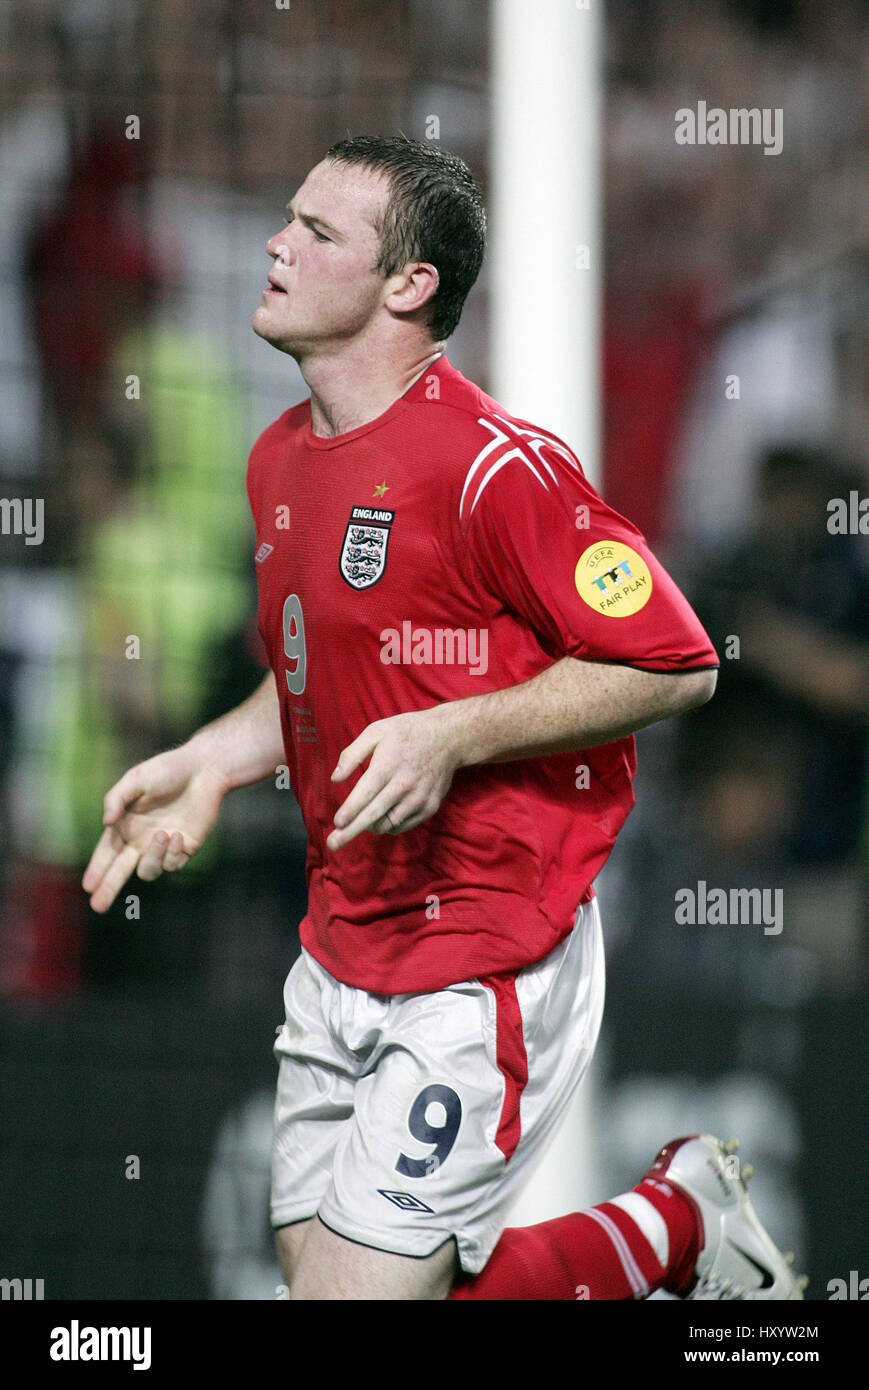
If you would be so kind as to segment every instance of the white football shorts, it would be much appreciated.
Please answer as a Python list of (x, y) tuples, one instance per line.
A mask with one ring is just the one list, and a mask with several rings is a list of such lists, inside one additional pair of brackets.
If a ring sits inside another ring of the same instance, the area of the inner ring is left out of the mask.
[(516, 973), (457, 983), (436, 992), (385, 996), (339, 983), (304, 950), (287, 977), (284, 993), (286, 1019), (273, 1048), (279, 1064), (273, 1138), (271, 1220), (275, 1228), (317, 1216), (333, 1231), (355, 1242), (405, 1256), (426, 1257), (454, 1236), (464, 1274), (480, 1273), (500, 1237), (508, 1211), (545, 1150), (593, 1054), (600, 1027), (604, 997), (604, 953), (598, 904), (594, 898), (579, 907), (572, 933), (543, 960)]

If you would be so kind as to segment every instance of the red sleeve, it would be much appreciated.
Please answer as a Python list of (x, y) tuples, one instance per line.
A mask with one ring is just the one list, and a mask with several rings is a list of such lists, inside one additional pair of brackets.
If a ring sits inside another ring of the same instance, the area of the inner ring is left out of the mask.
[(481, 423), (493, 436), (491, 448), (481, 450), (465, 479), (460, 511), (466, 540), (480, 577), (491, 594), (530, 625), (546, 650), (585, 659), (626, 664), (662, 673), (718, 666), (717, 654), (693, 610), (635, 526), (605, 504), (587, 480), (572, 453), (559, 440), (500, 421)]

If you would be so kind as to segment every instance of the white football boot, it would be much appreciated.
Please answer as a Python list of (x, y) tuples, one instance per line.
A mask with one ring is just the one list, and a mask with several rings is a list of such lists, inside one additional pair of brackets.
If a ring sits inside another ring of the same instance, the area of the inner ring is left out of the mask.
[(695, 1268), (695, 1281), (679, 1294), (686, 1300), (802, 1300), (807, 1277), (795, 1276), (790, 1266), (794, 1256), (782, 1256), (759, 1221), (745, 1187), (754, 1170), (747, 1164), (740, 1167), (735, 1155), (739, 1140), (720, 1141), (710, 1135), (694, 1135), (671, 1141), (659, 1153), (644, 1179), (666, 1182), (689, 1198), (699, 1219), (703, 1239)]

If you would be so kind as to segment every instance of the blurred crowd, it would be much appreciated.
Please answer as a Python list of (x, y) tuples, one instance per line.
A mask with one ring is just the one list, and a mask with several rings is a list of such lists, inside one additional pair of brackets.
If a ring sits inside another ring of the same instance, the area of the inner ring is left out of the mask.
[[(283, 208), (310, 166), (347, 130), (421, 130), (428, 112), (442, 112), (441, 138), (481, 166), (486, 138), (485, 7), (317, 0), (284, 7), (238, 0), (179, 5), (171, 0), (123, 0), (111, 7), (46, 0), (7, 0), (0, 8), (0, 251), (4, 288), (0, 313), (0, 492), (6, 499), (44, 498), (45, 540), (31, 547), (19, 533), (0, 535), (0, 997), (48, 998), (107, 987), (190, 992), (239, 1003), (274, 1002), (304, 909), (304, 835), (292, 794), (269, 784), (232, 796), (219, 831), (182, 876), (143, 888), (133, 879), (104, 920), (89, 912), (79, 879), (100, 831), (102, 795), (128, 766), (176, 742), (247, 695), (262, 676), (245, 474), (248, 449), (265, 425), (306, 393), (295, 365), (256, 340), (249, 326), (269, 265), (264, 243), (283, 223)], [(476, 309), (461, 330), (482, 361), (482, 311)]]
[[(49, 996), (126, 981), (209, 991), (222, 998), (271, 996), (304, 906), (302, 826), (289, 793), (268, 785), (233, 795), (217, 845), (176, 881), (123, 895), (104, 923), (88, 912), (78, 881), (100, 829), (102, 793), (130, 764), (174, 742), (246, 695), (261, 673), (243, 470), (249, 446), (267, 422), (306, 393), (294, 363), (271, 352), (248, 329), (268, 263), (264, 247), (292, 190), (327, 146), (350, 130), (423, 135), (434, 113), (441, 142), (466, 157), (486, 188), (489, 129), (487, 6), (469, 1), (295, 0), (290, 10), (251, 1), (118, 0), (113, 6), (9, 0), (0, 7), (0, 261), (0, 496), (45, 499), (45, 543), (0, 535), (0, 996)], [(611, 0), (606, 7), (604, 497), (638, 524), (689, 594), (723, 658), (718, 695), (699, 713), (642, 734), (638, 805), (603, 881), (615, 969), (662, 990), (725, 991), (784, 1002), (859, 989), (865, 963), (868, 611), (864, 598), (868, 539), (827, 529), (829, 499), (869, 493), (869, 180), (869, 12), (860, 0), (820, 6), (810, 0)], [(678, 926), (673, 895), (696, 882), (784, 890), (784, 931)], [(684, 146), (674, 140), (674, 112), (699, 103), (783, 109), (783, 148)], [(449, 349), (454, 363), (487, 387), (486, 271)]]
[[(685, 719), (640, 735), (644, 760), (636, 809), (609, 878), (618, 948), (615, 965), (641, 991), (652, 977), (658, 989), (793, 1006), (819, 995), (859, 993), (865, 970), (869, 613), (865, 601), (869, 539), (856, 528), (842, 535), (831, 527), (831, 500), (869, 495), (869, 184), (869, 7), (854, 0), (826, 8), (794, 0), (698, 5), (610, 4), (607, 180), (606, 497), (638, 523), (684, 585), (722, 657), (718, 691), (712, 703)], [(774, 156), (755, 145), (687, 146), (674, 142), (675, 111), (707, 107), (781, 109), (784, 147)], [(701, 882), (719, 888), (781, 889), (784, 904), (782, 933), (766, 934), (760, 924), (696, 925), (674, 921), (674, 895)]]

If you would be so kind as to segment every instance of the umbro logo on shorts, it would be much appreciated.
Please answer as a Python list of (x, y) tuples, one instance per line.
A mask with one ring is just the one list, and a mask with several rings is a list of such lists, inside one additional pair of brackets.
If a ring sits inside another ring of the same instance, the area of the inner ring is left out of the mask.
[(411, 1194), (400, 1191), (390, 1191), (378, 1189), (379, 1194), (392, 1202), (402, 1210), (415, 1211), (434, 1214), (433, 1209)]

